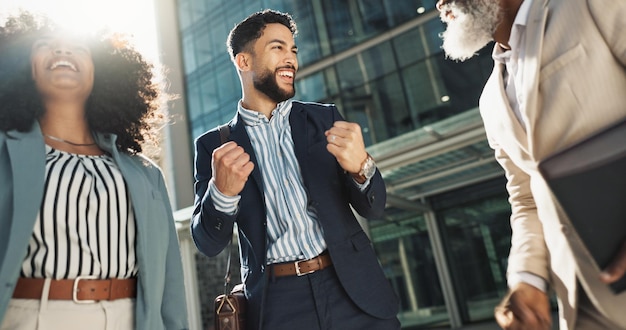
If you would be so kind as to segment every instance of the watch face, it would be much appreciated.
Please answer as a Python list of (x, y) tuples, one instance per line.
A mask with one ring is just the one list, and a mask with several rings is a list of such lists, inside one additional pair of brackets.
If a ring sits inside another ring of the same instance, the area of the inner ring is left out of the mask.
[(374, 160), (370, 157), (369, 156), (364, 164), (362, 171), (364, 176), (369, 179), (370, 178), (374, 175), (376, 167), (375, 166)]

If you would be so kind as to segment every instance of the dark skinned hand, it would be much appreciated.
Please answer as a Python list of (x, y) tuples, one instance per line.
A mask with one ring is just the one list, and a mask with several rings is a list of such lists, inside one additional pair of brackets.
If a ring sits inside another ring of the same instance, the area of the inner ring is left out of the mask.
[(610, 284), (617, 281), (625, 275), (626, 271), (626, 242), (624, 242), (620, 250), (609, 266), (604, 269), (600, 276), (601, 281), (607, 284)]
[(530, 329), (537, 330), (547, 330), (551, 329), (551, 316), (549, 300), (547, 294), (531, 285), (522, 282), (513, 287), (498, 306), (495, 309), (495, 317), (498, 324), (505, 330), (526, 330)]

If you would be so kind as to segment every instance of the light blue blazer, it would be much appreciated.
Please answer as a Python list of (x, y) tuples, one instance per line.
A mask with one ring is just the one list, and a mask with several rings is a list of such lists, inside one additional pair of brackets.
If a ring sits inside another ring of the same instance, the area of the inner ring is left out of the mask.
[[(116, 136), (109, 134), (97, 134), (96, 141), (101, 148), (110, 153), (121, 171), (127, 185), (135, 214), (137, 227), (136, 252), (139, 269), (135, 316), (135, 329), (188, 329), (188, 324), (181, 258), (173, 216), (161, 170), (147, 158), (119, 152), (115, 147)], [(43, 194), (45, 167), (45, 146), (38, 122), (27, 132), (10, 131), (0, 133), (0, 323), (3, 318), (19, 275), (21, 264), (25, 256)]]

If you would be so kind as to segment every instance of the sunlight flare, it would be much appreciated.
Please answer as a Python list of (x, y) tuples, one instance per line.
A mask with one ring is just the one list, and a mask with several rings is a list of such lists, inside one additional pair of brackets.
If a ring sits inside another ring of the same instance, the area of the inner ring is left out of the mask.
[(155, 18), (153, 0), (135, 0), (131, 1), (123, 0), (92, 1), (76, 0), (54, 0), (50, 1), (34, 0), (1, 0), (0, 5), (0, 20), (4, 21), (9, 14), (15, 14), (21, 9), (27, 10), (37, 14), (43, 14), (51, 18), (56, 22), (64, 27), (74, 31), (89, 32), (104, 28), (120, 33), (127, 34), (140, 51), (149, 58), (156, 60), (157, 55)]

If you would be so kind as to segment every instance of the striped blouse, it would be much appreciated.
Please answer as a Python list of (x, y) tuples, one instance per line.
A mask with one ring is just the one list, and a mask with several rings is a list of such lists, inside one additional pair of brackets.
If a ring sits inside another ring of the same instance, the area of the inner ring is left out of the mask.
[(96, 156), (72, 154), (46, 146), (46, 168), (43, 198), (21, 271), (21, 276), (38, 278), (71, 279), (81, 276), (91, 275), (102, 279), (111, 278), (127, 278), (136, 276), (138, 271), (135, 250), (135, 221), (131, 203), (122, 174), (112, 158), (107, 155)]

